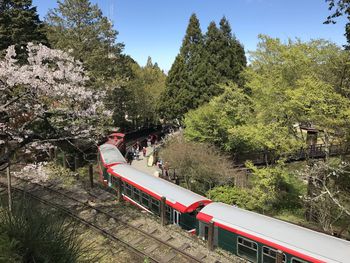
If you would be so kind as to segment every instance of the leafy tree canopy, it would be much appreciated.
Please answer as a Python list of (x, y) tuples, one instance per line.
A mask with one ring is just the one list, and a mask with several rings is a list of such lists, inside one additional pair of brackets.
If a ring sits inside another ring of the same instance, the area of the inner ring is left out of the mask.
[(68, 51), (77, 59), (81, 60), (88, 71), (90, 75), (90, 81), (94, 82), (96, 87), (110, 82), (114, 80), (118, 73), (118, 67), (123, 60), (119, 58), (123, 45), (115, 42), (118, 32), (114, 30), (112, 24), (107, 17), (103, 16), (102, 12), (96, 4), (91, 4), (89, 0), (65, 0), (63, 1), (58, 1), (58, 7), (52, 10), (50, 10), (46, 18), (46, 22), (48, 25), (48, 37), (53, 46), (56, 48)]
[(346, 70), (348, 54), (332, 43), (322, 40), (315, 40), (305, 43), (298, 40), (294, 42), (290, 40), (287, 44), (281, 43), (279, 39), (275, 39), (265, 36), (261, 36), (257, 51), (251, 53), (251, 66), (246, 69), (243, 74), (246, 81), (245, 89), (238, 89), (231, 86), (225, 93), (231, 96), (220, 96), (214, 99), (208, 104), (186, 115), (185, 122), (187, 129), (184, 134), (190, 139), (214, 143), (223, 148), (234, 153), (239, 154), (250, 151), (272, 150), (279, 154), (290, 152), (302, 146), (305, 142), (295, 125), (300, 124), (307, 124), (315, 126), (324, 131), (326, 143), (330, 143), (331, 137), (347, 141), (347, 134), (349, 113), (349, 100), (347, 96), (346, 77), (341, 72), (340, 67)]
[(153, 64), (150, 56), (145, 67), (141, 67), (136, 63), (130, 60), (128, 67), (131, 67), (131, 78), (123, 83), (120, 87), (115, 89), (113, 93), (113, 99), (111, 108), (115, 108), (114, 113), (114, 123), (123, 130), (130, 129), (135, 129), (139, 127), (144, 127), (159, 122), (159, 116), (157, 110), (158, 102), (160, 98), (160, 94), (164, 91), (165, 85), (165, 75), (156, 64)]
[(297, 179), (296, 176), (290, 173), (281, 165), (274, 167), (270, 167), (258, 169), (250, 164), (246, 165), (251, 169), (250, 184), (249, 188), (243, 188), (228, 186), (218, 186), (207, 193), (214, 201), (218, 201), (250, 210), (269, 214), (274, 213), (279, 210), (300, 208), (302, 204), (302, 200), (298, 197), (305, 192), (305, 188), (300, 180)]

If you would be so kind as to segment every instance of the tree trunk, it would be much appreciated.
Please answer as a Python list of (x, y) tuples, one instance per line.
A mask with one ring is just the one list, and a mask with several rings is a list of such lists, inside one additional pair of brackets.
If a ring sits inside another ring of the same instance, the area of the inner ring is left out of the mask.
[[(305, 219), (310, 222), (311, 221), (313, 220), (313, 215), (312, 206), (311, 202), (308, 202), (306, 205), (305, 215)], [(313, 186), (312, 177), (310, 176), (308, 177), (307, 192), (307, 197), (311, 197), (312, 195), (313, 190)]]
[[(8, 192), (8, 203), (9, 211), (11, 214), (12, 210), (12, 200), (11, 183), (11, 179), (10, 164), (10, 160), (8, 160), (8, 165), (6, 170), (7, 172), (7, 176)], [(8, 147), (6, 147), (6, 151), (9, 151)]]

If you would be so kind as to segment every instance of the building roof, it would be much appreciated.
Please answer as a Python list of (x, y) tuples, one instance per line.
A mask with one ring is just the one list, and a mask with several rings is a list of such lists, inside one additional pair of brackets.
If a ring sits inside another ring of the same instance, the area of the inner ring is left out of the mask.
[(200, 213), (197, 215), (197, 219), (208, 222), (213, 221), (215, 225), (220, 227), (266, 244), (272, 247), (297, 256), (303, 259), (313, 262), (349, 262), (350, 256), (350, 242), (305, 228), (293, 224), (245, 210), (236, 207), (221, 203), (211, 203), (202, 209)]
[(111, 144), (106, 143), (104, 144), (99, 146), (99, 150), (101, 158), (102, 161), (105, 167), (107, 167), (114, 164), (121, 163), (126, 163), (126, 161), (122, 154), (120, 152), (117, 147)]
[(170, 206), (179, 211), (183, 213), (191, 212), (197, 208), (198, 206), (207, 204), (212, 201), (177, 185), (160, 178), (144, 173), (126, 164), (121, 164), (119, 165), (115, 165), (109, 168), (108, 172), (115, 176), (121, 177), (123, 181), (125, 181), (130, 184), (149, 194), (155, 198), (159, 200), (163, 197), (167, 198), (166, 199), (166, 203)]

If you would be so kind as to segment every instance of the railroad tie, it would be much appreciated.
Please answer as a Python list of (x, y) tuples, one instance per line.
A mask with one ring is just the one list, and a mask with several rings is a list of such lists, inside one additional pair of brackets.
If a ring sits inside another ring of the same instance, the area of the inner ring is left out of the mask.
[(171, 252), (165, 256), (161, 261), (162, 263), (166, 263), (171, 261), (174, 257), (176, 257), (177, 254), (173, 252)]
[(181, 245), (178, 249), (182, 251), (183, 251), (190, 247), (190, 244), (186, 243), (185, 243)]
[(153, 245), (145, 249), (145, 253), (148, 254), (149, 254), (155, 250), (156, 249), (160, 247), (156, 244), (153, 244)]
[(162, 237), (162, 239), (164, 242), (168, 242), (170, 240), (174, 238), (171, 236), (164, 236), (166, 237)]
[(133, 245), (135, 245), (139, 243), (143, 240), (144, 240), (144, 237), (139, 237), (139, 238), (132, 240), (129, 242)]
[(204, 259), (206, 257), (208, 257), (206, 255), (199, 252), (198, 252), (195, 257), (200, 261)]

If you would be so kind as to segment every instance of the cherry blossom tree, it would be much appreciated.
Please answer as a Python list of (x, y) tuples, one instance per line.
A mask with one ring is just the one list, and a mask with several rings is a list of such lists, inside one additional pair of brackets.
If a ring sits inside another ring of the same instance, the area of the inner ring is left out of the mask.
[(111, 123), (111, 112), (105, 108), (104, 101), (106, 93), (100, 90), (93, 90), (86, 88), (85, 83), (88, 79), (85, 73), (81, 62), (77, 61), (67, 53), (60, 50), (51, 49), (43, 45), (27, 44), (27, 60), (25, 64), (17, 62), (15, 46), (8, 47), (5, 58), (0, 61), (0, 147), (6, 146), (7, 151), (2, 151), (0, 157), (0, 164), (4, 168), (16, 150), (28, 145), (33, 145), (38, 148), (54, 142), (65, 140), (70, 141), (80, 139), (95, 141)]

